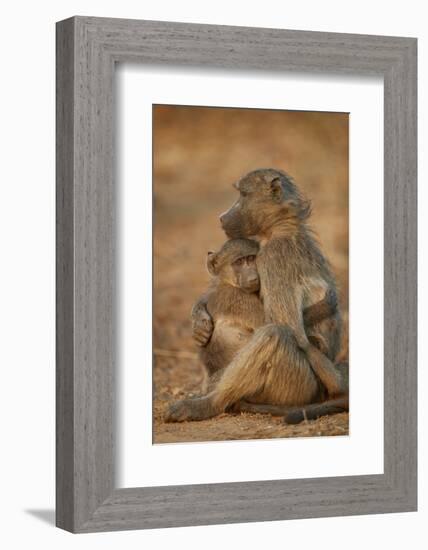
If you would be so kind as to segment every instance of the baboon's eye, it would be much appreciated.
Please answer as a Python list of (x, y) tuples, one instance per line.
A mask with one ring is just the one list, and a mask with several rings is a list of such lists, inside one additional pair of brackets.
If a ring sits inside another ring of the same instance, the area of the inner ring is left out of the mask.
[(244, 258), (240, 258), (236, 260), (233, 263), (234, 266), (241, 266), (243, 264), (244, 260)]
[(247, 256), (247, 261), (250, 262), (254, 262), (256, 260), (256, 256), (254, 255), (251, 255)]

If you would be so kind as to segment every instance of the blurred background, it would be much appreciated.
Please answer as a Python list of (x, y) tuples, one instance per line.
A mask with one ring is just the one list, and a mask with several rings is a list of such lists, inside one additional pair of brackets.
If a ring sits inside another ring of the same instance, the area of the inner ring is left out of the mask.
[(253, 169), (272, 167), (284, 170), (292, 176), (305, 195), (312, 201), (313, 211), (310, 223), (316, 233), (337, 278), (344, 321), (344, 334), (340, 360), (348, 359), (348, 113), (309, 112), (155, 105), (153, 109), (154, 233), (154, 299), (153, 322), (154, 352), (154, 442), (163, 442), (318, 435), (337, 435), (347, 433), (349, 415), (343, 414), (294, 427), (280, 425), (279, 419), (258, 415), (225, 415), (209, 421), (169, 425), (162, 422), (163, 411), (171, 401), (201, 392), (203, 373), (191, 335), (190, 311), (193, 304), (208, 286), (209, 278), (205, 265), (207, 250), (217, 250), (226, 241), (217, 217), (236, 200), (237, 192), (231, 185), (243, 174)]

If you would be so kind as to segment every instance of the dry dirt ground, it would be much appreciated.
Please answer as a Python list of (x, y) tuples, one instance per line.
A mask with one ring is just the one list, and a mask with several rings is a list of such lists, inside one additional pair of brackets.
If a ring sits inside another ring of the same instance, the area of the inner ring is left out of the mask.
[(245, 172), (262, 167), (276, 167), (290, 173), (313, 204), (311, 224), (318, 236), (323, 250), (330, 261), (338, 281), (345, 327), (340, 361), (348, 358), (348, 120), (347, 114), (156, 106), (154, 110), (154, 298), (153, 321), (154, 355), (154, 443), (196, 441), (344, 435), (348, 434), (348, 414), (343, 413), (294, 426), (285, 426), (280, 419), (269, 415), (225, 414), (207, 421), (169, 424), (163, 422), (163, 415), (169, 403), (183, 397), (200, 393), (203, 380), (203, 369), (197, 358), (197, 350), (191, 338), (190, 311), (194, 302), (207, 286), (209, 279), (205, 266), (207, 250), (217, 250), (225, 240), (218, 221), (219, 214), (228, 208), (237, 196), (231, 184)]

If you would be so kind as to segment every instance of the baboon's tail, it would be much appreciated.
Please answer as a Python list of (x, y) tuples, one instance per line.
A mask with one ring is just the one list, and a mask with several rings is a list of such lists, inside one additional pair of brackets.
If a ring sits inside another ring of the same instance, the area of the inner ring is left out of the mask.
[(305, 420), (313, 420), (323, 416), (349, 411), (349, 396), (342, 396), (340, 397), (319, 403), (315, 403), (299, 407), (291, 407), (284, 405), (275, 405), (252, 403), (243, 400), (233, 406), (234, 412), (245, 412), (263, 414), (270, 414), (276, 416), (284, 416), (284, 422), (288, 424), (297, 424)]
[(309, 404), (309, 405), (302, 407), (291, 408), (284, 414), (284, 422), (288, 424), (297, 424), (305, 420), (313, 420), (323, 416), (335, 414), (349, 411), (349, 396), (343, 396), (338, 398), (333, 399), (320, 403)]

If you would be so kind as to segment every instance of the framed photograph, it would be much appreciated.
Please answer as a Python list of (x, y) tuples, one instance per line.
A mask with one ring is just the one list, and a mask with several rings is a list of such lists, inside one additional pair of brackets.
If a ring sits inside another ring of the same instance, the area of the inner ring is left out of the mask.
[(416, 236), (416, 38), (406, 38), (79, 17), (57, 23), (57, 525), (71, 533), (410, 511), (417, 509)]
[[(255, 372), (230, 381), (221, 389), (235, 356), (260, 334), (265, 347), (265, 310), (273, 293), (259, 274), (267, 249), (262, 239), (237, 236), (227, 238), (218, 217), (235, 202), (238, 195), (233, 175), (239, 173), (240, 186), (254, 186), (253, 193), (243, 191), (242, 205), (258, 213), (267, 208), (275, 218), (274, 226), (292, 222), (299, 226), (281, 229), (287, 243), (301, 242), (312, 247), (315, 243), (311, 230), (324, 237), (320, 244), (334, 266), (328, 282), (316, 283), (303, 304), (303, 324), (309, 339), (338, 365), (339, 375), (348, 368), (348, 160), (349, 114), (340, 112), (211, 107), (156, 104), (153, 108), (153, 145), (154, 241), (153, 303), (154, 411), (153, 443), (160, 443), (348, 435), (348, 405), (342, 406), (342, 414), (324, 415), (321, 422), (284, 423), (284, 415), (291, 415), (290, 405), (316, 403), (314, 414), (321, 416), (320, 401), (326, 407), (317, 379), (305, 357), (287, 358), (279, 352), (280, 378), (264, 372), (265, 352), (259, 366), (251, 356), (251, 365)], [(304, 219), (290, 209), (290, 200), (285, 199), (276, 212), (276, 202), (261, 203), (255, 186), (273, 177), (304, 194)], [(287, 279), (285, 299), (296, 299), (289, 270), (301, 262), (290, 249), (280, 252), (287, 265), (281, 266), (280, 259), (270, 258), (265, 262), (275, 285)], [(198, 399), (207, 394), (218, 400), (221, 391), (234, 393), (220, 411), (201, 410), (210, 403)], [(138, 74), (122, 69), (124, 101), (134, 103), (125, 90), (130, 87), (137, 91)], [(294, 90), (300, 101), (305, 84), (298, 79), (294, 84), (288, 80), (288, 104), (297, 99), (292, 96)], [(250, 213), (245, 216), (254, 224), (249, 233), (271, 231), (272, 222), (253, 220)], [(201, 329), (212, 316), (212, 332), (207, 343), (199, 341), (198, 324), (200, 318)], [(133, 191), (125, 191), (121, 219), (129, 219), (128, 198)], [(340, 307), (329, 303), (328, 291), (340, 296)], [(292, 320), (285, 311), (281, 316), (282, 325), (290, 326)], [(128, 349), (133, 345), (127, 329), (122, 340)], [(380, 119), (374, 117), (378, 127), (371, 135), (380, 141)], [(140, 308), (131, 290), (130, 308)], [(142, 387), (143, 380), (134, 379), (129, 388)], [(247, 78), (234, 85), (235, 91), (247, 85)], [(333, 98), (332, 88), (343, 88), (323, 81)], [(137, 271), (125, 261), (122, 265), (124, 270)], [(300, 412), (310, 418), (311, 411), (307, 406)], [(377, 285), (373, 285), (374, 296), (381, 297)], [(133, 120), (143, 121), (136, 114), (138, 107), (133, 110)], [(130, 121), (124, 118), (122, 137)], [(192, 319), (197, 343), (192, 342)], [(340, 404), (335, 403), (334, 410), (339, 413)], [(382, 269), (380, 253), (376, 262)], [(309, 97), (315, 92), (312, 82)], [(217, 79), (209, 79), (213, 88)], [(123, 238), (130, 242), (131, 233)], [(283, 168), (293, 172), (294, 179)], [(204, 91), (197, 89), (200, 98)]]

